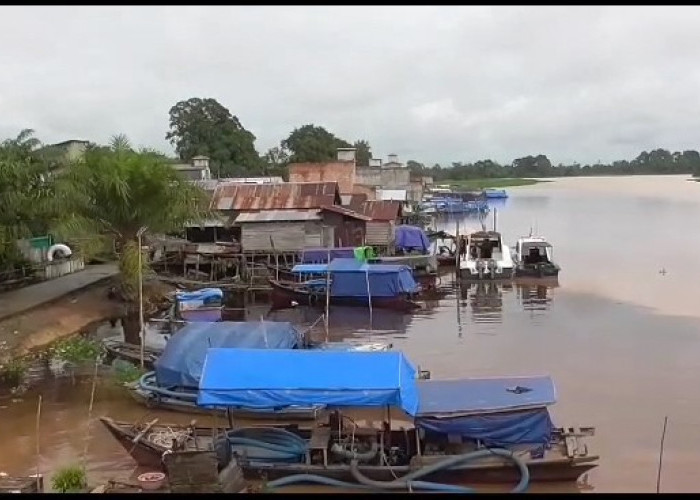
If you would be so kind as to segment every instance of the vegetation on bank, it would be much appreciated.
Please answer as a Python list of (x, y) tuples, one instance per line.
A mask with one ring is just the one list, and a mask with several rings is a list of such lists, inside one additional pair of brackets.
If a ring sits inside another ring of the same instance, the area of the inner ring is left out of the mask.
[(493, 178), (489, 179), (478, 179), (456, 180), (448, 180), (439, 184), (446, 184), (453, 188), (472, 190), (480, 190), (488, 188), (501, 188), (531, 185), (542, 182), (549, 182), (541, 180), (528, 178)]
[(85, 469), (81, 466), (75, 465), (71, 465), (60, 468), (51, 478), (52, 489), (59, 493), (77, 493), (81, 492), (87, 488), (87, 475)]

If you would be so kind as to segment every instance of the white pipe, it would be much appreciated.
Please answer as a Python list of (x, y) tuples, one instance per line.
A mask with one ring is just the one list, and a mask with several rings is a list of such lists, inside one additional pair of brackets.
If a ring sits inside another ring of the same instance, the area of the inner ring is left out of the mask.
[(66, 257), (72, 255), (72, 251), (67, 245), (63, 244), (57, 244), (50, 246), (47, 252), (47, 259), (49, 262), (53, 261), (55, 257), (54, 255), (56, 252), (60, 252)]

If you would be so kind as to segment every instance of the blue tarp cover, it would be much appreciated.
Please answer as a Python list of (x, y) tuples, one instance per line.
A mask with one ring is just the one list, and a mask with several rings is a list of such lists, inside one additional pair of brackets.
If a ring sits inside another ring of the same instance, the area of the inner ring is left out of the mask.
[(534, 377), (516, 377), (476, 378), (444, 381), (434, 380), (420, 381), (418, 386), (420, 398), (419, 416), (448, 416), (462, 414), (512, 410), (547, 406), (556, 403), (556, 390), (552, 379), (548, 376), (536, 376)]
[(450, 435), (458, 435), (464, 438), (482, 441), (485, 446), (505, 446), (517, 444), (533, 444), (546, 446), (550, 441), (553, 429), (553, 425), (547, 408), (535, 408), (537, 409), (491, 413), (450, 418), (426, 418), (420, 417), (416, 419), (416, 425), (428, 434), (435, 433), (445, 436)]
[(216, 303), (218, 301), (222, 300), (223, 296), (223, 291), (219, 288), (206, 288), (190, 292), (176, 292), (176, 297), (178, 301), (186, 303), (187, 302), (192, 302), (204, 304)]
[(330, 250), (330, 256), (331, 260), (338, 258), (354, 258), (354, 247), (339, 247), (337, 248), (307, 248), (303, 250), (301, 259), (302, 263), (327, 263), (329, 250)]
[(408, 250), (416, 250), (426, 254), (430, 246), (430, 243), (423, 229), (419, 227), (408, 225), (400, 225), (395, 227), (395, 245), (397, 249)]
[[(190, 323), (178, 330), (168, 341), (162, 354), (155, 362), (156, 381), (160, 387), (178, 386), (196, 388), (198, 384), (208, 347), (242, 347), (262, 349), (291, 349), (301, 345), (301, 335), (290, 322), (255, 321), (251, 322), (230, 322), (224, 321), (209, 323)], [(227, 368), (235, 372), (237, 368), (232, 365)]]
[(253, 409), (278, 408), (295, 405), (304, 406), (319, 404), (336, 407), (367, 407), (398, 406), (410, 415), (415, 415), (418, 408), (418, 397), (416, 385), (416, 370), (401, 352), (370, 352), (322, 350), (267, 350), (210, 348), (208, 352), (199, 387), (198, 405), (205, 407), (232, 407)]
[(352, 259), (335, 259), (327, 266), (332, 275), (331, 296), (336, 297), (368, 297), (367, 283), (369, 279), (369, 291), (372, 297), (395, 297), (402, 293), (415, 293), (419, 291), (419, 286), (415, 281), (410, 267), (404, 265), (372, 264), (365, 263)]
[(292, 269), (292, 273), (305, 274), (325, 274), (327, 270), (327, 264), (296, 264)]

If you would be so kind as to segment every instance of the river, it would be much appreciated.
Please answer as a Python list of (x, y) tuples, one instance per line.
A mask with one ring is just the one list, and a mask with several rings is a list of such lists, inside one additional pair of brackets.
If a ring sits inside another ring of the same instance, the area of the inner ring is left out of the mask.
[[(700, 185), (680, 175), (596, 178), (572, 178), (508, 189), (509, 199), (496, 203), (499, 229), (510, 246), (531, 228), (554, 244), (554, 258), (562, 269), (557, 287), (487, 285), (457, 288), (451, 273), (441, 275), (441, 298), (427, 302), (423, 311), (410, 315), (340, 309), (331, 313), (331, 335), (334, 340), (350, 336), (389, 341), (423, 369), (430, 370), (434, 379), (473, 376), (551, 374), (557, 386), (558, 402), (551, 411), (556, 425), (596, 426), (596, 436), (590, 439), (590, 452), (601, 455), (600, 466), (589, 473), (584, 484), (535, 486), (533, 491), (654, 492), (656, 488), (660, 443), (664, 417), (668, 417), (661, 483), (661, 492), (694, 492), (700, 487), (696, 472), (700, 464), (700, 402), (697, 384), (700, 373), (700, 310), (695, 303), (700, 294), (700, 259), (696, 258), (700, 235), (693, 230), (700, 214)], [(94, 418), (105, 413), (118, 419), (145, 418), (146, 411), (108, 381), (98, 382), (90, 429), (86, 429), (92, 380), (47, 380), (20, 398), (0, 401), (0, 470), (12, 474), (31, 474), (37, 469), (36, 416), (38, 393), (43, 397), (39, 431), (39, 468), (46, 476), (59, 465), (79, 460), (88, 444), (87, 465), (91, 482), (132, 476), (134, 463)], [(309, 324), (318, 314), (302, 309), (276, 313), (270, 319), (291, 320)], [(191, 416), (161, 413), (161, 421), (189, 422)], [(461, 218), (460, 229), (479, 227), (476, 219)], [(454, 231), (456, 219), (441, 221), (441, 227)], [(250, 312), (251, 320), (266, 312), (265, 307)]]

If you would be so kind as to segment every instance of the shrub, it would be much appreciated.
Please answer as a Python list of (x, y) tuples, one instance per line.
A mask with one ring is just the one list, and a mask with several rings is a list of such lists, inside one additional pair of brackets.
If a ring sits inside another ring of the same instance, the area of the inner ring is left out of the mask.
[(66, 493), (79, 492), (83, 490), (87, 487), (87, 480), (86, 473), (83, 467), (74, 465), (72, 466), (67, 466), (57, 471), (52, 477), (52, 488), (59, 493)]

